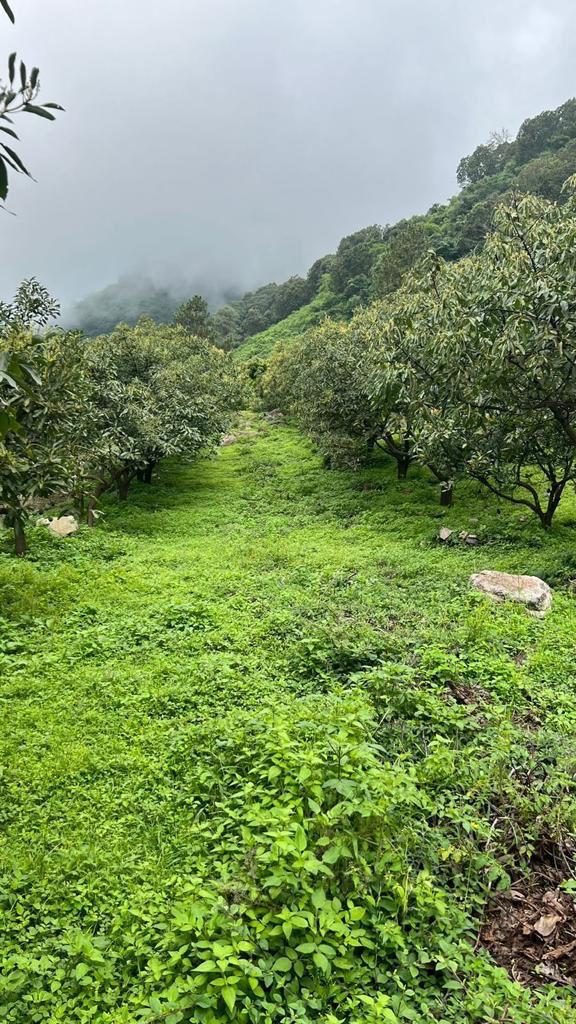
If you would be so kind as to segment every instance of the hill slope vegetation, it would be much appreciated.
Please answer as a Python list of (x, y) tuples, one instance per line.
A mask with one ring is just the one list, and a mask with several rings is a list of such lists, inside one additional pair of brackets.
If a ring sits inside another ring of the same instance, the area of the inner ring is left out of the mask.
[(512, 188), (553, 201), (561, 200), (563, 183), (576, 172), (576, 99), (570, 99), (558, 108), (525, 120), (513, 141), (504, 133), (495, 133), (469, 156), (460, 161), (456, 175), (462, 190), (445, 204), (435, 204), (425, 215), (417, 215), (390, 225), (371, 225), (343, 238), (335, 252), (316, 260), (305, 278), (293, 277), (283, 284), (267, 285), (224, 307), (213, 316), (214, 324), (221, 342), (232, 347), (240, 345), (239, 358), (266, 357), (276, 342), (288, 340), (300, 330), (313, 326), (325, 316), (348, 320), (359, 307), (389, 295), (399, 287), (405, 274), (427, 250), (433, 249), (446, 260), (458, 260), (481, 245), (490, 227), (495, 207)]

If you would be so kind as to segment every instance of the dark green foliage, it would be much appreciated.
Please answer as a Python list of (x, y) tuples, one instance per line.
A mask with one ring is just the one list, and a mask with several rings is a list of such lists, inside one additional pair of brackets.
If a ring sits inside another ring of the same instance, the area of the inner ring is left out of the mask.
[(372, 225), (342, 239), (339, 245), (330, 269), (330, 279), (331, 289), (345, 310), (352, 312), (357, 305), (365, 303), (369, 300), (371, 293), (373, 268), (387, 236), (386, 230), (377, 225)]
[(502, 171), (508, 162), (513, 157), (514, 147), (504, 133), (495, 133), (487, 144), (482, 144), (469, 156), (462, 159), (457, 167), (457, 181), (462, 186), (473, 184), (486, 177), (495, 175)]
[(435, 237), (437, 233), (433, 224), (422, 218), (412, 218), (411, 220), (399, 222), (388, 234), (386, 243), (380, 252), (373, 266), (372, 273), (371, 295), (375, 298), (380, 298), (393, 292), (400, 287), (404, 274), (419, 261), (429, 248), (435, 248)]
[(22, 281), (11, 303), (0, 302), (0, 337), (11, 331), (32, 329), (37, 330), (46, 326), (60, 314), (60, 303), (51, 296), (46, 288), (34, 278)]
[(217, 341), (225, 347), (230, 348), (237, 346), (246, 338), (264, 331), (307, 304), (314, 295), (316, 285), (314, 276), (310, 279), (303, 279), (295, 275), (282, 284), (271, 283), (253, 292), (246, 293), (241, 299), (235, 300), (216, 312), (212, 319), (216, 334)]
[(197, 294), (180, 305), (174, 314), (173, 323), (184, 328), (190, 334), (198, 337), (213, 340), (215, 332), (211, 320), (207, 301), (201, 295)]

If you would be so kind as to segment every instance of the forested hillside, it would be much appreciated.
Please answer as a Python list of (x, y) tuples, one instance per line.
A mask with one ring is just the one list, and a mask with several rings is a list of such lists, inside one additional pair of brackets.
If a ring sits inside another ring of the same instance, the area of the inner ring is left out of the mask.
[(561, 200), (563, 183), (576, 169), (576, 99), (571, 99), (554, 111), (546, 111), (523, 122), (515, 140), (510, 141), (504, 133), (496, 133), (469, 156), (462, 159), (457, 170), (457, 179), (462, 188), (447, 204), (436, 204), (425, 215), (417, 215), (392, 225), (366, 227), (342, 239), (335, 253), (323, 256), (314, 263), (305, 278), (295, 277), (281, 285), (269, 284), (220, 309), (213, 318), (219, 342), (228, 347), (241, 346), (240, 358), (268, 355), (278, 341), (285, 340), (320, 322), (326, 314), (347, 320), (359, 306), (392, 293), (399, 287), (403, 276), (427, 250), (432, 249), (447, 260), (456, 260), (474, 250), (483, 240), (490, 226), (493, 210), (506, 192), (514, 188), (553, 200)]
[[(182, 284), (157, 284), (143, 276), (129, 275), (78, 302), (67, 315), (68, 322), (91, 336), (109, 332), (120, 322), (135, 324), (140, 316), (147, 316), (162, 324), (170, 322), (176, 309), (190, 291), (202, 292), (213, 311), (212, 322), (217, 343), (226, 349), (241, 347), (240, 358), (268, 354), (277, 342), (292, 337), (321, 321), (326, 314), (347, 320), (358, 307), (396, 290), (405, 272), (431, 247), (446, 259), (454, 260), (472, 251), (484, 239), (496, 203), (512, 187), (551, 199), (559, 199), (564, 180), (576, 171), (576, 99), (571, 99), (555, 110), (546, 111), (523, 122), (515, 140), (509, 140), (505, 132), (497, 132), (459, 163), (456, 176), (461, 189), (447, 204), (435, 204), (426, 214), (414, 216), (392, 225), (369, 225), (342, 239), (335, 253), (317, 258), (305, 277), (296, 275), (279, 284), (272, 282), (238, 297), (238, 288), (221, 289), (199, 281), (191, 290)], [(222, 296), (227, 292), (231, 299), (222, 306)]]

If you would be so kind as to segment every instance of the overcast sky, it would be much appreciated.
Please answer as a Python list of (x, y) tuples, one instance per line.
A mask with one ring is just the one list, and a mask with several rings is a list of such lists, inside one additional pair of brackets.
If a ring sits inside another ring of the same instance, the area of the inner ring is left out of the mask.
[(111, 282), (124, 272), (145, 271), (161, 277), (207, 275), (220, 282), (249, 286), (303, 271), (320, 255), (334, 250), (341, 236), (370, 223), (386, 223), (422, 210), (456, 192), (456, 162), (500, 126), (515, 132), (524, 118), (558, 105), (576, 93), (576, 4), (569, 0), (293, 0), (12, 0), (18, 24), (0, 19), (0, 55), (16, 49), (28, 63), (41, 66), (43, 101), (58, 101), (67, 108), (54, 125), (28, 115), (20, 116), (21, 152), (38, 181), (14, 181), (8, 204), (16, 216), (0, 215), (0, 298), (11, 294), (21, 277), (35, 275), (65, 302)]

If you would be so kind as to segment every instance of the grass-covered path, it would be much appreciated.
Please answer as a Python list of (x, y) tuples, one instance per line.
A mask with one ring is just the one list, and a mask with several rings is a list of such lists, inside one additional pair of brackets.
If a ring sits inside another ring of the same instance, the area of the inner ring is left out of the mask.
[[(128, 504), (108, 504), (103, 524), (62, 542), (37, 529), (26, 562), (0, 554), (1, 832), (0, 1019), (12, 1022), (260, 1021), (429, 1021), (530, 1024), (574, 1021), (567, 987), (534, 998), (493, 967), (476, 942), (488, 885), (506, 886), (508, 874), (529, 874), (533, 848), (556, 843), (570, 876), (576, 701), (571, 507), (567, 504), (552, 535), (469, 488), (452, 511), (438, 509), (436, 489), (423, 474), (397, 484), (390, 468), (378, 464), (358, 474), (326, 472), (307, 444), (291, 428), (255, 424), (255, 432), (194, 467), (165, 466), (153, 487), (138, 486)], [(469, 573), (487, 567), (544, 575), (555, 588), (554, 610), (541, 622), (512, 606), (493, 607), (468, 588)], [(480, 534), (480, 547), (441, 547), (434, 538), (441, 523)]]

